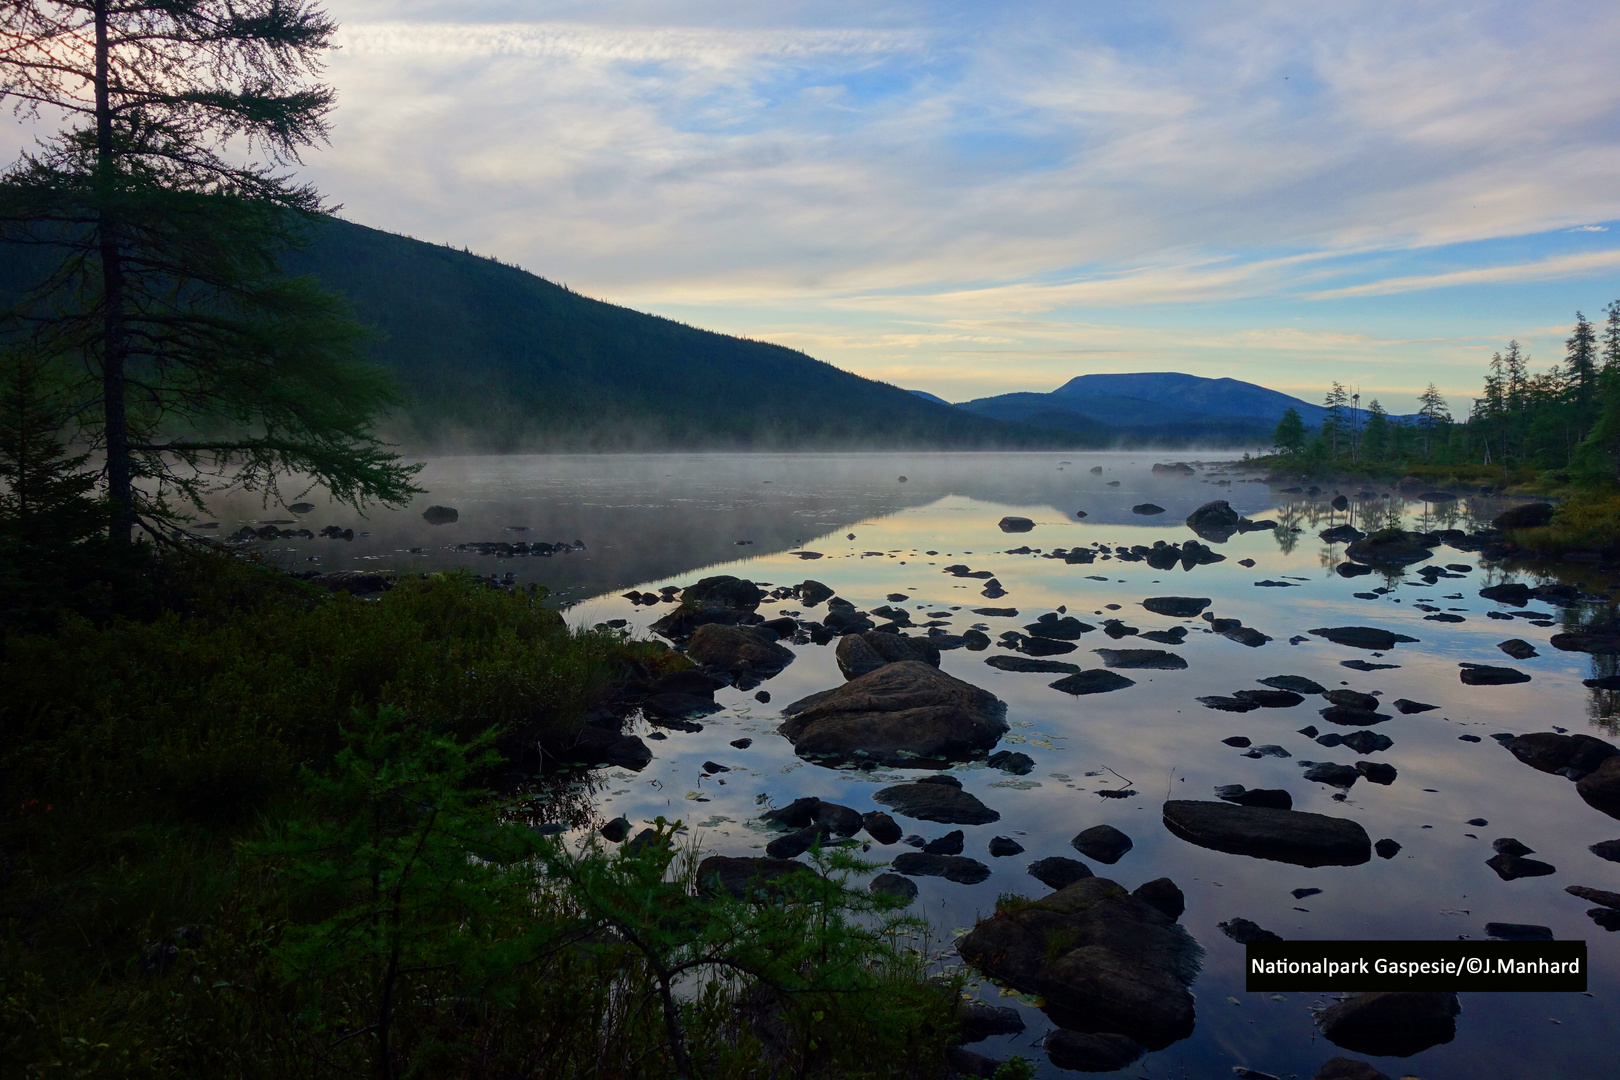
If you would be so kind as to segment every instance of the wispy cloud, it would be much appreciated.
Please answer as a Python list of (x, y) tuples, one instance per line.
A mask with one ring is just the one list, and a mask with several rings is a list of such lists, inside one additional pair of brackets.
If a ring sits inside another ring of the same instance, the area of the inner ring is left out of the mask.
[(1620, 267), (1620, 250), (1561, 256), (1532, 262), (1488, 266), (1442, 273), (1397, 277), (1313, 293), (1315, 299), (1375, 296), (1460, 286), (1538, 281), (1575, 277)]

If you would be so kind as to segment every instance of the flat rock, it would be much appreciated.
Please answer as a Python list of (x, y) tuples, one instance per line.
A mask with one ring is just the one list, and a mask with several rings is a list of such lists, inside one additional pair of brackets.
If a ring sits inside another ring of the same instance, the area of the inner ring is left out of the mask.
[(1220, 786), (1216, 790), (1217, 797), (1223, 801), (1243, 806), (1254, 806), (1288, 810), (1292, 809), (1292, 799), (1290, 793), (1282, 789), (1250, 789), (1238, 784)]
[(1124, 1035), (1105, 1033), (1087, 1033), (1059, 1027), (1048, 1035), (1043, 1043), (1052, 1064), (1061, 1069), (1082, 1072), (1112, 1072), (1125, 1068), (1146, 1053), (1146, 1048)]
[(1542, 861), (1500, 852), (1485, 862), (1504, 882), (1526, 877), (1548, 876), (1555, 873), (1556, 869), (1551, 865)]
[(1108, 692), (1126, 688), (1136, 684), (1133, 680), (1104, 669), (1090, 669), (1069, 675), (1050, 684), (1051, 688), (1073, 695), (1080, 696)]
[(1093, 876), (1092, 871), (1083, 863), (1075, 859), (1059, 856), (1054, 856), (1041, 859), (1031, 863), (1027, 869), (1029, 874), (1053, 889), (1062, 889), (1075, 882)]
[(1372, 650), (1385, 651), (1400, 643), (1416, 643), (1419, 639), (1379, 628), (1362, 626), (1347, 626), (1311, 629), (1307, 632), (1341, 645)]
[(1599, 889), (1586, 886), (1575, 885), (1564, 888), (1566, 893), (1595, 904), (1614, 909), (1620, 909), (1620, 892)]
[(966, 760), (992, 749), (1006, 731), (1005, 706), (996, 696), (919, 661), (892, 662), (837, 687), (796, 701), (782, 709), (787, 720), (777, 729), (792, 742), (797, 753), (806, 758), (925, 768), (936, 763)]
[(1258, 680), (1261, 684), (1278, 689), (1298, 693), (1304, 695), (1314, 695), (1326, 693), (1326, 688), (1313, 680), (1304, 677), (1292, 675), (1281, 675)]
[(1286, 708), (1296, 706), (1304, 702), (1304, 698), (1299, 692), (1283, 689), (1272, 689), (1268, 690), (1238, 690), (1232, 696), (1241, 700), (1249, 701), (1262, 708)]
[(1581, 776), (1593, 772), (1605, 761), (1620, 754), (1620, 749), (1603, 740), (1583, 734), (1572, 735), (1553, 732), (1534, 732), (1511, 738), (1504, 745), (1521, 762), (1543, 772), (1550, 773), (1573, 772)]
[(1404, 698), (1397, 698), (1391, 703), (1396, 710), (1404, 715), (1411, 715), (1436, 710), (1438, 706), (1423, 703)]
[(1309, 763), (1304, 774), (1304, 779), (1309, 781), (1323, 783), (1344, 789), (1350, 788), (1361, 776), (1360, 771), (1351, 766), (1328, 762)]
[(942, 877), (958, 884), (976, 884), (987, 879), (991, 872), (987, 865), (974, 859), (958, 855), (939, 855), (920, 852), (908, 852), (896, 856), (892, 861), (893, 869), (899, 873), (911, 876)]
[(1014, 751), (1002, 750), (990, 755), (985, 761), (988, 766), (1013, 775), (1026, 775), (1032, 771), (1034, 766), (1034, 760), (1025, 753)]
[(1318, 1027), (1329, 1041), (1347, 1050), (1379, 1056), (1407, 1057), (1436, 1045), (1450, 1042), (1455, 1036), (1455, 1018), (1461, 1010), (1456, 994), (1447, 992), (1416, 992), (1395, 991), (1356, 994), (1322, 1011), (1316, 1018)]
[(1096, 628), (1071, 616), (1060, 616), (1055, 613), (1047, 613), (1024, 628), (1033, 636), (1066, 641), (1076, 641), (1085, 633), (1095, 630)]
[(1067, 654), (1075, 651), (1077, 647), (1073, 642), (1040, 636), (1033, 636), (1024, 639), (1018, 644), (1019, 651), (1035, 657)]
[(998, 655), (986, 657), (984, 662), (989, 666), (1006, 672), (1077, 674), (1082, 670), (1078, 665), (1070, 662), (1041, 659), (1023, 656), (1005, 655)]
[(1250, 700), (1234, 696), (1206, 695), (1194, 699), (1207, 708), (1228, 712), (1239, 713), (1245, 713), (1260, 708), (1259, 704)]
[(1620, 654), (1620, 624), (1610, 623), (1603, 626), (1592, 626), (1579, 631), (1554, 634), (1549, 642), (1554, 648), (1564, 651), (1574, 651), (1597, 655), (1607, 655)]
[(1495, 922), (1488, 922), (1485, 927), (1486, 934), (1496, 940), (1519, 941), (1553, 941), (1554, 937), (1550, 927), (1534, 924)]
[(1371, 842), (1362, 826), (1354, 821), (1299, 811), (1237, 805), (1213, 801), (1174, 800), (1164, 803), (1163, 820), (1172, 833), (1191, 843), (1215, 850), (1305, 866), (1358, 865), (1371, 859)]
[(982, 803), (978, 798), (967, 792), (942, 784), (911, 782), (882, 789), (873, 796), (874, 801), (887, 806), (903, 816), (942, 823), (974, 825), (985, 824), (999, 820), (1000, 814)]
[(1463, 662), (1460, 666), (1460, 679), (1463, 684), (1474, 686), (1495, 686), (1522, 683), (1532, 681), (1529, 674), (1513, 668)]
[(840, 670), (848, 680), (871, 672), (889, 663), (908, 661), (917, 661), (938, 667), (940, 663), (940, 649), (925, 638), (906, 637), (893, 633), (870, 631), (842, 636), (835, 650), (835, 657)]
[(1333, 705), (1319, 711), (1321, 716), (1329, 722), (1343, 726), (1368, 726), (1383, 722), (1393, 718), (1388, 714), (1379, 713), (1372, 710), (1343, 705)]
[(1150, 612), (1168, 617), (1185, 618), (1195, 618), (1205, 610), (1212, 601), (1208, 598), (1167, 596), (1165, 597), (1151, 597), (1142, 601), (1142, 606)]
[(1620, 862), (1620, 839), (1602, 841), (1589, 846), (1589, 850), (1598, 857), (1607, 861)]
[(1239, 943), (1282, 941), (1281, 937), (1273, 932), (1266, 930), (1250, 920), (1240, 917), (1235, 918), (1219, 923), (1218, 927), (1226, 936)]
[(1340, 1056), (1329, 1059), (1314, 1076), (1312, 1080), (1391, 1080), (1387, 1075), (1368, 1063)]
[(1497, 648), (1514, 659), (1522, 660), (1538, 656), (1538, 652), (1532, 644), (1522, 639), (1514, 638), (1498, 643)]
[(1160, 514), (1164, 512), (1164, 508), (1152, 503), (1149, 502), (1145, 503), (1137, 504), (1132, 507), (1132, 512), (1139, 515), (1150, 516)]
[(1221, 632), (1221, 636), (1251, 648), (1258, 648), (1274, 639), (1252, 627), (1239, 626)]
[(1162, 650), (1146, 649), (1096, 649), (1092, 650), (1101, 657), (1108, 668), (1174, 670), (1186, 670), (1187, 662), (1181, 655)]
[(1082, 854), (1105, 864), (1114, 864), (1133, 847), (1133, 843), (1127, 835), (1113, 826), (1102, 824), (1084, 830), (1071, 840), (1071, 845)]
[(1380, 533), (1367, 536), (1348, 545), (1345, 552), (1348, 557), (1356, 561), (1377, 566), (1405, 566), (1425, 561), (1432, 557), (1431, 545), (1427, 544), (1420, 534), (1404, 533)]

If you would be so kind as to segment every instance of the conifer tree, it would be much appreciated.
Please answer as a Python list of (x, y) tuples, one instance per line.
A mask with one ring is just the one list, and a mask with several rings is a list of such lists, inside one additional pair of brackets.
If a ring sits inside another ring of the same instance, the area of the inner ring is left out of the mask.
[(6, 48), (0, 51), (0, 94), (26, 119), (62, 120), (64, 127), (14, 164), (0, 182), (0, 221), (10, 242), (47, 248), (51, 270), (3, 329), (43, 355), (74, 359), (80, 370), (78, 423), (90, 445), (105, 458), (104, 483), (113, 511), (112, 538), (127, 541), (138, 519), (164, 516), (164, 494), (176, 491), (196, 504), (211, 486), (233, 483), (274, 496), (278, 474), (303, 473), (346, 502), (400, 501), (412, 494), (411, 473), (377, 438), (374, 420), (396, 399), (385, 376), (357, 359), (360, 332), (340, 303), (305, 280), (286, 280), (275, 259), (323, 208), (318, 193), (286, 174), (301, 148), (325, 139), (333, 91), (312, 81), (337, 26), (308, 0), (6, 0)]
[(1598, 356), (1594, 326), (1577, 310), (1575, 328), (1566, 342), (1566, 373), (1576, 411), (1577, 423), (1584, 427), (1596, 396), (1598, 368)]
[(1306, 439), (1304, 424), (1297, 410), (1290, 406), (1280, 420), (1273, 434), (1273, 444), (1278, 452), (1290, 456), (1296, 456), (1304, 451)]
[(1426, 460), (1431, 460), (1436, 429), (1443, 423), (1450, 419), (1445, 400), (1435, 385), (1431, 381), (1419, 397), (1420, 409), (1419, 413), (1420, 423), (1424, 432), (1424, 451)]

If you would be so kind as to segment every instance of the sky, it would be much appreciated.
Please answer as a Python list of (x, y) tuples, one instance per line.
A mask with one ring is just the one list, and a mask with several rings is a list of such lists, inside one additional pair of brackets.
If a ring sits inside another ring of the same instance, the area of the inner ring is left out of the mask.
[(958, 401), (1017, 390), (1048, 390), (1081, 373), (1167, 370), (1246, 379), (1315, 400), (1336, 379), (1403, 413), (1431, 380), (1464, 412), (1492, 352), (1516, 337), (1540, 370), (1559, 359), (1577, 308), (1596, 320), (1620, 292), (1620, 8), (1610, 2), (1197, 2), (726, 0), (326, 0), (342, 29), (325, 74), (339, 94), (330, 144), (308, 152), (301, 170), (353, 221), (498, 257), (590, 295), (716, 330), (777, 342), (862, 374)]

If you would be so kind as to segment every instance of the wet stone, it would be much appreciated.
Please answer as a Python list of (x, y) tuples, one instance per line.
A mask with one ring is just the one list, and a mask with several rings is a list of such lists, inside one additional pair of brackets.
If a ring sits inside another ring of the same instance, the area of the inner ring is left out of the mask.
[(1239, 943), (1245, 945), (1251, 942), (1283, 941), (1280, 936), (1245, 918), (1236, 917), (1220, 923), (1218, 927), (1226, 936)]
[(1105, 864), (1114, 864), (1133, 847), (1133, 843), (1128, 836), (1113, 826), (1102, 824), (1084, 830), (1071, 840), (1071, 845), (1082, 854)]
[(1133, 680), (1104, 669), (1090, 669), (1069, 675), (1050, 684), (1050, 688), (1073, 695), (1080, 696), (1115, 691), (1136, 685)]
[(916, 884), (906, 877), (893, 873), (885, 873), (875, 876), (868, 885), (868, 891), (874, 894), (881, 894), (898, 897), (909, 903), (917, 898), (918, 892)]
[(1470, 663), (1460, 663), (1460, 679), (1463, 684), (1473, 686), (1495, 686), (1522, 683), (1531, 681), (1531, 675), (1513, 668)]
[(1141, 649), (1098, 649), (1092, 650), (1101, 657), (1108, 668), (1133, 669), (1181, 670), (1187, 668), (1187, 662), (1181, 655), (1161, 650)]
[(1079, 880), (1093, 876), (1092, 871), (1083, 863), (1075, 859), (1054, 855), (1029, 864), (1028, 873), (1052, 889), (1061, 889)]
[(976, 884), (985, 880), (990, 876), (990, 868), (985, 864), (969, 857), (954, 855), (935, 855), (924, 852), (908, 852), (896, 856), (892, 862), (893, 869), (899, 873), (911, 876), (928, 876), (941, 877), (958, 884)]
[(1547, 876), (1556, 872), (1554, 867), (1542, 861), (1503, 853), (1499, 853), (1485, 862), (1504, 881), (1510, 881), (1525, 877)]
[(1008, 857), (1024, 853), (1024, 847), (1016, 841), (1008, 837), (996, 836), (991, 839), (988, 846), (988, 851), (992, 857)]

